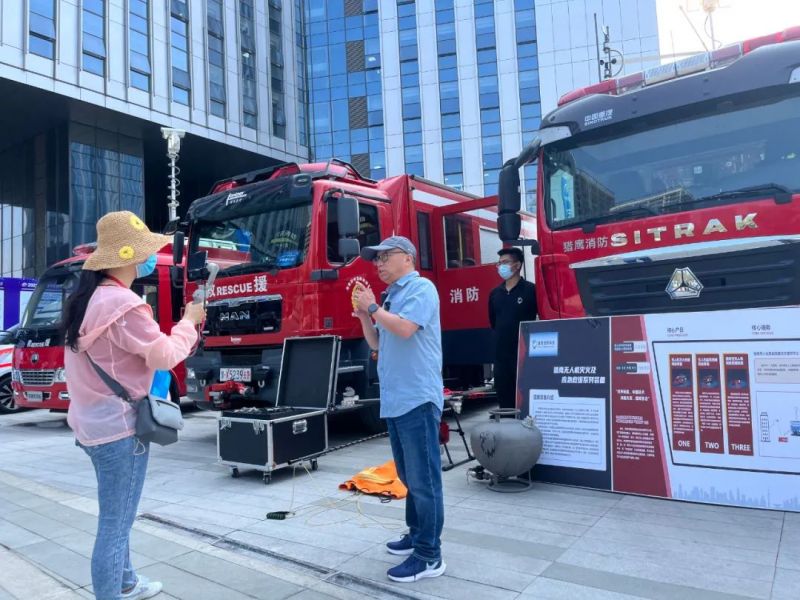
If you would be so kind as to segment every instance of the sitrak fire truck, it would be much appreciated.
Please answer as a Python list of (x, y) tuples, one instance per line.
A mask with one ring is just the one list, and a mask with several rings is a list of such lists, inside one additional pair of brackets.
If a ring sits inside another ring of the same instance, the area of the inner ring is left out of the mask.
[[(189, 296), (204, 277), (206, 260), (221, 267), (210, 295), (202, 348), (187, 360), (187, 394), (202, 408), (219, 409), (275, 405), (283, 341), (288, 337), (332, 335), (342, 339), (334, 411), (358, 408), (367, 428), (379, 428), (377, 401), (379, 397), (376, 363), (364, 339), (358, 320), (352, 316), (351, 291), (356, 283), (372, 289), (378, 299), (386, 286), (378, 279), (375, 266), (359, 257), (360, 247), (376, 244), (393, 234), (409, 237), (418, 249), (417, 270), (437, 285), (441, 302), (445, 385), (451, 389), (481, 387), (487, 378), (483, 366), (493, 361), (486, 301), (490, 290), (500, 282), (495, 269), (500, 242), (497, 231), (497, 197), (480, 198), (412, 176), (402, 175), (377, 182), (364, 178), (347, 162), (335, 161), (305, 165), (285, 164), (218, 182), (209, 196), (193, 201), (174, 243), (177, 260), (187, 243), (186, 292)], [(525, 221), (529, 234), (535, 235), (531, 221)]]
[[(800, 304), (800, 211), (795, 203), (800, 203), (800, 26), (773, 35), (757, 38), (568, 93), (543, 120), (538, 135), (519, 157), (506, 163), (500, 173), (499, 229), (503, 240), (533, 246), (540, 319), (744, 308)], [(519, 168), (537, 161), (537, 242), (519, 239)]]

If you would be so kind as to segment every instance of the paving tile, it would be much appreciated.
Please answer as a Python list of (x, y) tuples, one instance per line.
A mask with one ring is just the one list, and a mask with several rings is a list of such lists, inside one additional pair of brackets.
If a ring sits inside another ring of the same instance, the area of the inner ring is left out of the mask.
[[(617, 507), (621, 509), (626, 508), (639, 511), (669, 515), (691, 517), (708, 520), (740, 524), (760, 524), (769, 527), (783, 522), (783, 512), (779, 511), (716, 505), (638, 496), (622, 496)], [(769, 521), (774, 523), (765, 523)]]
[[(730, 523), (687, 516), (679, 516), (655, 512), (634, 510), (627, 507), (618, 506), (610, 509), (604, 518), (624, 520), (696, 531), (705, 531), (716, 534), (730, 532), (731, 528)], [(748, 522), (736, 522), (736, 528), (737, 534), (755, 539), (777, 542), (780, 538), (782, 526), (782, 522), (768, 519), (760, 519), (758, 523)]]
[(513, 600), (518, 596), (519, 592), (481, 584), (452, 576), (447, 572), (442, 576), (431, 579), (425, 579), (415, 582), (411, 590), (407, 584), (399, 584), (392, 582), (387, 578), (386, 573), (388, 566), (384, 562), (364, 557), (358, 557), (341, 565), (340, 570), (345, 573), (376, 582), (391, 589), (395, 589), (400, 593), (406, 593), (412, 591), (421, 595), (428, 594), (432, 596), (457, 600), (472, 598), (483, 600)]
[[(77, 533), (51, 539), (52, 543), (57, 544), (91, 560), (95, 539), (95, 535), (84, 532)], [(131, 553), (131, 561), (135, 568), (139, 568), (159, 561), (155, 559), (145, 556), (135, 551), (135, 546)]]
[[(737, 594), (757, 598), (768, 598), (772, 580), (759, 580), (727, 575), (704, 569), (700, 566), (685, 563), (677, 564), (666, 563), (661, 559), (649, 560), (627, 556), (623, 549), (614, 549), (603, 553), (589, 552), (571, 548), (560, 557), (557, 564), (564, 564), (654, 581), (667, 584), (684, 585), (691, 581), (691, 586), (701, 589), (729, 594)], [(547, 577), (549, 570), (542, 573)]]
[(45, 538), (38, 535), (29, 530), (10, 522), (0, 518), (0, 544), (12, 549), (18, 548), (22, 546), (39, 542), (45, 541)]
[[(279, 555), (289, 560), (304, 562), (325, 569), (334, 569), (343, 563), (353, 558), (353, 554), (341, 552), (325, 548), (321, 548), (311, 545), (299, 543), (289, 540), (274, 538), (250, 532), (240, 532), (231, 533), (228, 539)], [(264, 560), (274, 561), (278, 559), (267, 558)]]
[(776, 566), (780, 568), (800, 571), (800, 546), (793, 546), (785, 544), (782, 541), (779, 548)]
[(289, 597), (290, 600), (335, 600), (335, 597), (313, 590), (307, 590), (303, 590)]
[[(579, 584), (586, 587), (656, 600), (737, 600), (750, 596), (722, 593), (712, 590), (700, 589), (684, 585), (663, 582), (648, 578), (630, 576), (578, 566), (555, 563), (544, 572), (540, 578), (551, 579)], [(590, 598), (603, 597), (599, 596), (588, 596)]]
[(180, 569), (211, 580), (233, 590), (256, 597), (269, 593), (270, 600), (280, 600), (291, 596), (302, 590), (302, 587), (254, 570), (235, 564), (220, 558), (197, 552), (192, 552), (176, 558), (170, 561), (171, 565)]
[(580, 552), (614, 556), (624, 562), (637, 561), (661, 564), (666, 569), (687, 572), (711, 572), (715, 575), (769, 582), (774, 576), (774, 561), (770, 564), (758, 564), (730, 558), (730, 554), (724, 557), (718, 556), (713, 547), (707, 548), (705, 552), (689, 552), (681, 548), (666, 548), (655, 542), (649, 546), (620, 544), (614, 541), (595, 537), (579, 539), (567, 552), (571, 553)]
[(649, 528), (627, 529), (606, 526), (606, 521), (597, 524), (575, 543), (577, 545), (590, 540), (623, 546), (648, 549), (655, 547), (668, 551), (675, 551), (688, 556), (696, 556), (703, 557), (711, 555), (724, 560), (740, 561), (769, 566), (775, 565), (776, 555), (776, 548), (773, 543), (770, 550), (763, 550), (738, 546), (732, 546), (721, 542), (716, 536), (712, 540), (702, 541), (680, 537), (654, 537), (653, 533)]
[(641, 600), (642, 596), (601, 589), (596, 587), (552, 579), (541, 576), (535, 579), (516, 600)]
[(780, 569), (777, 569), (771, 597), (774, 600), (796, 600), (800, 595), (800, 572), (793, 570)]
[(775, 552), (777, 547), (777, 540), (752, 537), (732, 526), (728, 526), (726, 531), (718, 532), (681, 527), (677, 527), (672, 524), (658, 524), (642, 521), (612, 517), (607, 516), (600, 520), (595, 527), (617, 531), (635, 532), (644, 535), (650, 535), (656, 538), (666, 538), (696, 541), (703, 543), (726, 545), (735, 548), (753, 549), (765, 552)]
[(71, 526), (49, 517), (26, 509), (27, 510), (16, 511), (4, 516), (5, 520), (39, 535), (45, 538), (51, 538), (57, 536), (63, 536), (81, 531)]
[(131, 532), (131, 547), (133, 551), (149, 559), (162, 562), (168, 561), (173, 558), (190, 552), (192, 549), (182, 545), (150, 534), (139, 530), (134, 526)]
[(82, 587), (91, 583), (91, 563), (90, 559), (60, 545), (47, 541), (21, 547), (17, 551), (33, 562), (64, 579), (72, 583), (77, 587)]
[[(162, 582), (164, 592), (178, 598), (188, 600), (252, 600), (253, 596), (247, 595), (230, 589), (211, 580), (164, 563), (157, 563), (139, 571), (152, 580)], [(260, 598), (269, 599), (266, 594)]]

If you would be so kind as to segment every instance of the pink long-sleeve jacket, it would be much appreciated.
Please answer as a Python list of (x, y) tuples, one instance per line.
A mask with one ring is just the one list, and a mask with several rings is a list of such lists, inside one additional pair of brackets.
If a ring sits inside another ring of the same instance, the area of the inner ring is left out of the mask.
[(112, 442), (133, 435), (135, 431), (136, 408), (114, 395), (100, 378), (86, 357), (87, 351), (94, 361), (125, 388), (132, 399), (139, 400), (148, 394), (155, 371), (172, 369), (188, 356), (197, 338), (197, 333), (191, 321), (184, 319), (174, 326), (169, 336), (161, 332), (153, 317), (151, 307), (132, 291), (117, 285), (102, 285), (97, 288), (90, 300), (80, 330), (78, 353), (65, 348), (66, 383), (70, 399), (67, 421), (81, 445), (90, 446)]

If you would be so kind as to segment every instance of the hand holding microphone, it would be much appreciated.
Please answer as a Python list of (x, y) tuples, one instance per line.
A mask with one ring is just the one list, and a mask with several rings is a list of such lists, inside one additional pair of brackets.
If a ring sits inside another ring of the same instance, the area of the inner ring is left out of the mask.
[(215, 263), (208, 263), (207, 267), (209, 276), (205, 284), (198, 287), (194, 292), (192, 297), (192, 301), (185, 306), (184, 317), (189, 319), (196, 325), (202, 324), (206, 318), (206, 309), (205, 305), (208, 297), (213, 289), (214, 283), (220, 267)]

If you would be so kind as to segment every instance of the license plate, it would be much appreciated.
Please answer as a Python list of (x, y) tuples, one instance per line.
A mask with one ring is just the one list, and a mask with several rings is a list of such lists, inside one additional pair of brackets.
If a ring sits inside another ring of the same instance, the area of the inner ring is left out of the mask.
[(43, 392), (39, 391), (29, 391), (25, 393), (26, 399), (31, 402), (43, 402)]
[(228, 381), (249, 382), (252, 378), (252, 372), (251, 368), (220, 368), (220, 381), (223, 382)]

